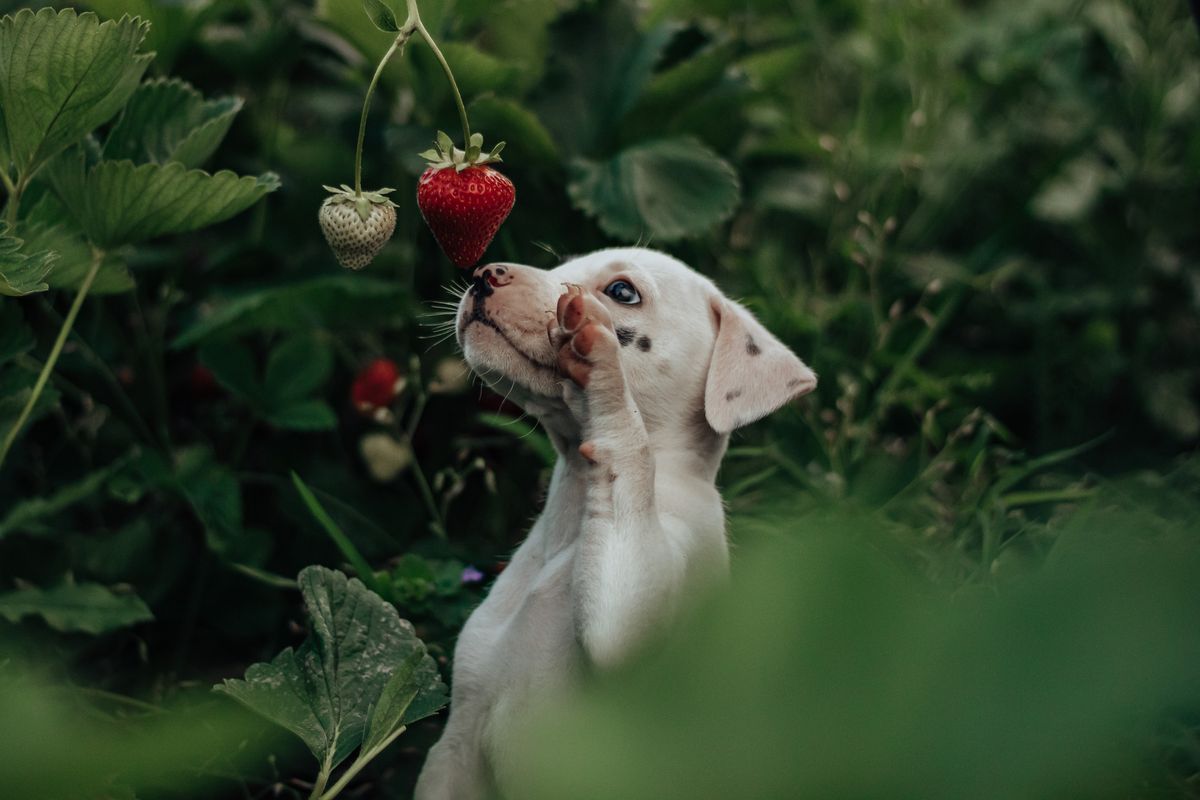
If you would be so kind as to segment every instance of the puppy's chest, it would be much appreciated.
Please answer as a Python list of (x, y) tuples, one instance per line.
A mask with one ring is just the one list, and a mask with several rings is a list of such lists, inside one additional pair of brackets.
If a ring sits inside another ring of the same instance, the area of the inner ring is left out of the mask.
[(505, 693), (522, 692), (533, 685), (540, 688), (569, 681), (578, 669), (581, 655), (574, 624), (572, 585), (576, 547), (571, 545), (547, 559), (539, 558), (523, 546), (482, 604), (473, 614), (460, 635), (455, 655), (455, 679), (497, 699)]

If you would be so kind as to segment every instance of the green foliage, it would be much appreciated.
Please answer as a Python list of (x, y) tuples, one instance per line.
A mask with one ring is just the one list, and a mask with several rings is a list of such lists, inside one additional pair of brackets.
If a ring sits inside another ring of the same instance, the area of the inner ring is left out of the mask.
[(138, 52), (149, 26), (142, 20), (125, 16), (119, 21), (102, 21), (93, 13), (78, 15), (72, 8), (58, 12), (44, 7), (35, 13), (27, 9), (0, 19), (0, 107), (3, 111), (3, 135), (0, 139), (0, 161), (13, 163), (18, 173), (32, 176), (43, 163), (116, 115), (131, 97), (154, 54)]
[(321, 784), (351, 753), (361, 748), (359, 759), (370, 760), (407, 725), (433, 713), (446, 703), (446, 692), (435, 665), (409, 623), (399, 618), (395, 610), (357, 580), (323, 567), (308, 567), (299, 574), (298, 581), (311, 620), (310, 636), (298, 649), (286, 648), (269, 663), (255, 664), (247, 670), (245, 680), (226, 680), (218, 689), (301, 738), (321, 765)]
[(33, 293), (45, 291), (49, 288), (46, 282), (47, 276), (54, 267), (57, 255), (45, 250), (34, 255), (28, 255), (20, 252), (25, 243), (20, 239), (8, 235), (8, 226), (4, 223), (0, 223), (0, 294), (17, 297)]
[[(1191, 797), (1200, 763), (1192, 698), (1174, 691), (1192, 631), (1175, 629), (1194, 603), (1155, 551), (1189, 566), (1197, 522), (1200, 359), (1196, 177), (1200, 172), (1200, 39), (1183, 5), (1145, 0), (864, 0), (603, 2), (420, 0), (422, 17), (459, 77), (474, 131), (508, 144), (500, 168), (517, 184), (518, 205), (484, 258), (550, 267), (572, 254), (638, 241), (669, 250), (743, 302), (822, 376), (815, 394), (738, 433), (720, 472), (738, 575), (729, 607), (599, 694), (563, 725), (593, 725), (595, 750), (626, 766), (585, 784), (598, 796), (751, 796), (769, 793), (995, 796)], [(360, 0), (250, 0), (236, 3), (93, 0), (86, 5), (115, 23), (70, 11), (13, 12), (0, 26), (0, 162), (9, 227), (0, 243), (0, 291), (49, 290), (0, 300), (0, 437), (32, 401), (22, 435), (0, 467), (0, 595), (92, 585), (144, 603), (154, 618), (104, 633), (56, 632), (38, 612), (0, 621), (0, 634), (50, 670), (51, 677), (124, 697), (40, 710), (0, 697), (0, 765), (6, 797), (99, 795), (136, 785), (139, 797), (295, 796), (312, 770), (301, 744), (231, 735), (187, 775), (216, 782), (111, 780), (143, 762), (178, 777), (184, 747), (133, 736), (191, 689), (298, 644), (296, 573), (314, 563), (356, 574), (412, 624), (446, 675), (457, 632), (540, 508), (556, 453), (538, 425), (464, 374), (449, 313), (464, 279), (440, 254), (414, 206), (415, 183), (437, 130), (457, 130), (457, 110), (438, 61), (416, 38), (384, 69), (365, 132), (364, 181), (396, 188), (397, 232), (366, 274), (346, 274), (330, 258), (315, 221), (322, 185), (349, 182), (364, 88), (395, 33), (377, 29)], [(358, 748), (323, 789), (404, 798), (441, 719), (414, 723), (402, 748), (382, 749), (409, 715), (401, 658), (390, 659), (356, 716)], [(355, 375), (380, 355), (396, 361), (407, 385), (391, 407), (366, 418), (350, 400)], [(569, 752), (538, 774), (546, 793), (570, 798), (599, 767)], [(1115, 549), (1128, 568), (1081, 561), (1111, 527), (1146, 534)], [(92, 282), (42, 393), (33, 395), (76, 291)], [(889, 558), (822, 544), (792, 546), (825, 525)], [(679, 761), (648, 775), (643, 735)], [(1111, 737), (1126, 758), (1101, 755), (1121, 705), (1131, 723)], [(66, 47), (13, 50), (35, 28)], [(74, 81), (86, 103), (61, 102)], [(556, 765), (580, 778), (564, 790)]]
[(53, 629), (64, 632), (81, 632), (91, 634), (101, 634), (153, 619), (153, 614), (140, 598), (129, 593), (119, 594), (99, 584), (66, 582), (47, 590), (30, 587), (0, 594), (0, 616), (14, 623), (28, 616), (39, 616)]
[(732, 590), (710, 598), (688, 627), (639, 666), (605, 678), (577, 707), (555, 709), (517, 752), (533, 798), (575, 797), (583, 786), (593, 798), (773, 798), (791, 796), (893, 796), (1005, 798), (1039, 796), (1130, 797), (1146, 786), (1162, 786), (1166, 770), (1152, 758), (1153, 729), (1165, 715), (1200, 702), (1193, 671), (1200, 656), (1200, 632), (1193, 623), (1200, 606), (1194, 579), (1200, 556), (1193, 530), (1163, 534), (1163, 520), (1143, 511), (1124, 515), (1097, 506), (1073, 521), (1047, 567), (1030, 574), (1003, 593), (962, 592), (952, 600), (881, 553), (895, 546), (877, 535), (873, 520), (826, 514), (809, 515), (780, 539), (743, 556)]

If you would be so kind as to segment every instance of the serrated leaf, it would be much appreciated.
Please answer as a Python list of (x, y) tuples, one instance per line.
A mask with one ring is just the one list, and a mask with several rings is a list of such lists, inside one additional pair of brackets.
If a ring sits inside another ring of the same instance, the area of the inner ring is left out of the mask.
[(50, 167), (50, 178), (60, 199), (72, 212), (91, 241), (105, 250), (167, 234), (196, 230), (232, 217), (279, 187), (279, 180), (273, 173), (240, 177), (228, 170), (212, 174), (199, 170), (190, 170), (180, 163), (135, 165), (132, 161), (102, 161), (86, 170), (81, 158), (73, 151), (55, 160)]
[(602, 162), (577, 159), (570, 164), (571, 178), (567, 190), (576, 207), (596, 218), (602, 228), (613, 237), (628, 240), (649, 236), (661, 241), (671, 241), (702, 233), (731, 215), (739, 200), (740, 188), (734, 168), (702, 144), (687, 138), (660, 140), (633, 146)]
[(333, 367), (333, 353), (328, 343), (310, 335), (301, 334), (290, 337), (273, 349), (268, 359), (264, 379), (265, 388), (275, 406), (299, 400), (321, 388), (328, 379)]
[(223, 300), (209, 301), (216, 309), (186, 329), (172, 344), (172, 348), (181, 348), (218, 336), (224, 337), (249, 331), (308, 331), (314, 328), (365, 327), (377, 328), (405, 324), (404, 311), (409, 297), (406, 288), (399, 284), (364, 277), (341, 274), (256, 290)]
[(236, 477), (230, 470), (216, 462), (208, 449), (196, 447), (176, 455), (177, 464), (171, 482), (176, 490), (182, 493), (205, 530), (206, 540), (215, 552), (224, 553), (241, 537), (243, 515), (240, 485)]
[(395, 14), (389, 6), (382, 0), (362, 0), (362, 8), (374, 25), (381, 30), (392, 32), (399, 31), (400, 27)]
[(15, 296), (17, 297), (48, 290), (49, 286), (46, 280), (58, 257), (55, 253), (46, 251), (30, 254), (22, 251), (28, 249), (22, 239), (8, 235), (8, 225), (0, 221), (0, 295)]
[[(409, 724), (434, 712), (446, 703), (446, 691), (434, 662), (408, 622), (400, 618), (395, 609), (365, 587), (361, 582), (324, 567), (314, 566), (301, 571), (298, 580), (311, 624), (310, 635), (298, 649), (287, 648), (269, 663), (254, 664), (246, 672), (244, 680), (228, 680), (215, 688), (297, 735), (319, 761), (335, 767), (361, 745), (367, 733), (370, 710), (380, 705), (381, 695), (398, 669), (417, 652), (420, 664), (413, 672), (411, 685), (417, 687), (416, 697), (403, 714), (400, 724)], [(391, 687), (392, 694), (399, 693), (400, 687)]]
[(225, 136), (233, 120), (242, 107), (241, 98), (229, 97), (207, 100), (189, 84), (177, 79), (158, 79), (142, 83), (134, 93), (106, 139), (102, 157), (107, 160), (131, 159), (136, 163), (178, 161), (188, 167), (198, 167), (211, 156)]
[(77, 14), (72, 8), (60, 11), (44, 8), (35, 13), (27, 9), (0, 19), (0, 106), (8, 154), (20, 173), (31, 174), (37, 167), (113, 117), (132, 95), (154, 54), (137, 52), (149, 28), (146, 22), (126, 16), (119, 21), (101, 22), (94, 13)]
[(125, 465), (127, 459), (121, 459), (116, 462), (96, 471), (73, 483), (63, 486), (48, 496), (25, 499), (12, 506), (0, 521), (0, 539), (14, 532), (45, 533), (53, 531), (47, 526), (49, 520), (66, 509), (99, 493), (112, 476)]
[(322, 400), (310, 399), (288, 403), (272, 410), (267, 415), (267, 420), (277, 428), (299, 431), (322, 431), (335, 429), (337, 425), (337, 417), (331, 407)]
[[(51, 289), (78, 289), (92, 263), (93, 253), (67, 211), (52, 193), (45, 193), (22, 220), (20, 229), (28, 250), (51, 250), (59, 256), (46, 280)], [(89, 291), (90, 295), (114, 294), (129, 291), (136, 285), (123, 256), (118, 252), (107, 252)]]
[(153, 615), (143, 601), (134, 594), (118, 594), (100, 584), (88, 583), (79, 584), (64, 583), (46, 590), (34, 587), (20, 589), (0, 595), (0, 616), (14, 623), (30, 616), (40, 617), (52, 628), (59, 631), (101, 634), (153, 619)]

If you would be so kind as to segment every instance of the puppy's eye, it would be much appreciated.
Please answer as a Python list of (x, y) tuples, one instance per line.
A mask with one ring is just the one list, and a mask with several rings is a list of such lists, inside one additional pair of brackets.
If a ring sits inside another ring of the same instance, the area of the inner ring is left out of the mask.
[(619, 303), (629, 305), (633, 305), (640, 304), (641, 300), (640, 294), (632, 284), (624, 280), (615, 280), (604, 289), (605, 294), (609, 296)]

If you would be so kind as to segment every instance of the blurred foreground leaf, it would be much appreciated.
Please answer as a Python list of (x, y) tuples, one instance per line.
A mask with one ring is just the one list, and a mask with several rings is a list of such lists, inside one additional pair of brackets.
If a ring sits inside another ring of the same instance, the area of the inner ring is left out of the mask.
[(1196, 667), (1200, 660), (1200, 550), (1193, 530), (1183, 537), (1145, 539), (1144, 518), (1110, 516), (1107, 509), (1077, 518), (1079, 548), (999, 592), (942, 593), (880, 556), (871, 520), (812, 519), (823, 535), (777, 541), (745, 557), (732, 590), (713, 599), (684, 634), (636, 666), (604, 682), (572, 709), (555, 709), (524, 751), (525, 798), (657, 798), (914, 797), (931, 798), (1128, 797), (1138, 781), (1153, 778), (1147, 753), (1154, 747), (1153, 732), (1169, 713), (1200, 709)]
[[(229, 679), (216, 688), (300, 737), (320, 762), (325, 776), (368, 739), (377, 745), (380, 725), (393, 729), (431, 715), (446, 703), (446, 690), (433, 661), (407, 621), (401, 619), (395, 609), (365, 587), (360, 581), (315, 565), (302, 571), (297, 578), (311, 622), (311, 634), (298, 649), (286, 648), (273, 661), (250, 666), (244, 680)], [(372, 726), (372, 707), (381, 706), (384, 692), (389, 703), (411, 691), (414, 695), (401, 714), (379, 711), (396, 717)], [(389, 683), (410, 658), (417, 658), (418, 667), (408, 666), (403, 686)]]

